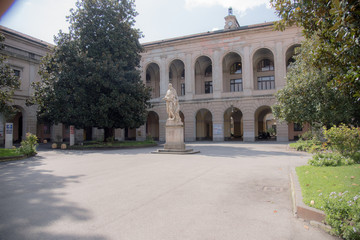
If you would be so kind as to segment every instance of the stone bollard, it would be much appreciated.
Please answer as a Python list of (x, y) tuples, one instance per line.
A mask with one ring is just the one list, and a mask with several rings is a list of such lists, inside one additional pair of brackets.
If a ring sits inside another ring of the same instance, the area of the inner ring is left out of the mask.
[(67, 145), (65, 144), (61, 144), (61, 148), (62, 150), (67, 149)]

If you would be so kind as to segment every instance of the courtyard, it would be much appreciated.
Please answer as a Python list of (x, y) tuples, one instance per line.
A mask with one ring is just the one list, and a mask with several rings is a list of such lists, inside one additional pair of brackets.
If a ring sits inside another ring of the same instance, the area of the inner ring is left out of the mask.
[(254, 143), (231, 142), (227, 143), (199, 142), (187, 144), (188, 148), (202, 151), (194, 155), (165, 155), (149, 153), (161, 147), (96, 151), (82, 151), (40, 150), (37, 156), (24, 160), (0, 163), (0, 239), (95, 239), (99, 240), (118, 239), (136, 239), (157, 240), (180, 239), (184, 240), (199, 239), (229, 240), (248, 239), (336, 239), (324, 232), (294, 217), (292, 212), (289, 179), (289, 173), (293, 167), (307, 164), (308, 154), (287, 150), (287, 143), (268, 142)]

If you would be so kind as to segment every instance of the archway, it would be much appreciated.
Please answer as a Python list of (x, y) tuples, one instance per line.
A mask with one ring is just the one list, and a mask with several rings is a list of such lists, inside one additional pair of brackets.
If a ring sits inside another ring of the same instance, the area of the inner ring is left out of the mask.
[(151, 90), (151, 98), (156, 98), (160, 97), (160, 69), (157, 63), (151, 63), (147, 66), (146, 71), (146, 86), (150, 88)]
[(12, 120), (8, 122), (12, 122), (13, 124), (13, 142), (16, 143), (20, 143), (25, 135), (24, 129), (23, 118), (24, 115), (23, 114), (24, 111), (22, 107), (18, 106), (14, 106), (16, 111), (17, 111), (14, 116)]
[(213, 139), (213, 128), (212, 115), (210, 111), (206, 109), (202, 109), (198, 111), (196, 115), (196, 140), (199, 141), (212, 141)]
[(240, 55), (236, 53), (232, 52), (229, 52), (223, 59), (223, 92), (241, 92), (243, 91), (242, 70), (242, 64)]
[(125, 128), (125, 140), (129, 140), (134, 141), (136, 140), (136, 129), (134, 128)]
[(212, 62), (210, 58), (206, 56), (201, 56), (196, 60), (195, 67), (195, 94), (212, 94), (213, 92), (212, 68)]
[(172, 83), (172, 86), (176, 89), (178, 97), (179, 96), (184, 96), (185, 94), (185, 67), (184, 63), (180, 60), (177, 59), (177, 60), (172, 61), (169, 68), (169, 83)]
[(268, 106), (263, 106), (259, 108), (258, 108), (255, 113), (255, 134), (256, 140), (276, 140), (276, 121), (273, 116), (271, 108)]
[(254, 83), (254, 89), (259, 90), (264, 90), (275, 89), (275, 74), (274, 55), (269, 49), (263, 48), (256, 51), (253, 57), (253, 61)]
[(243, 118), (242, 120), (243, 115), (241, 111), (237, 108), (232, 106), (226, 110), (224, 114), (224, 140), (227, 141), (233, 140), (238, 141), (242, 141), (243, 139)]
[(298, 44), (295, 44), (297, 45), (294, 45), (288, 48), (288, 51), (287, 49), (285, 58), (286, 68), (287, 72), (288, 70), (288, 69), (291, 63), (293, 63), (295, 61), (294, 56), (298, 53), (296, 48), (300, 47), (302, 45)]
[(157, 113), (153, 111), (150, 111), (148, 114), (146, 128), (146, 135), (152, 137), (153, 140), (158, 141), (159, 141), (159, 117)]

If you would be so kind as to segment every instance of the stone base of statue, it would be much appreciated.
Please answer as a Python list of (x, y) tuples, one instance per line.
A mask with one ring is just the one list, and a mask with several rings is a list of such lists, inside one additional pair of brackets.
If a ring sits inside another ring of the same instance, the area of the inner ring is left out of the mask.
[(184, 141), (184, 132), (183, 123), (181, 122), (176, 122), (171, 120), (167, 120), (165, 128), (166, 134), (166, 141), (164, 147), (164, 149), (160, 149), (151, 153), (170, 154), (191, 154), (198, 153), (201, 151), (195, 151), (192, 149), (186, 149), (186, 147)]

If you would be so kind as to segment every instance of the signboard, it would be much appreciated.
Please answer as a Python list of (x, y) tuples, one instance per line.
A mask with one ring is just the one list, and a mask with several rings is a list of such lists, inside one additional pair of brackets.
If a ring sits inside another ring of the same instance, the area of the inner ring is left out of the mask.
[(6, 130), (6, 134), (13, 134), (13, 123), (6, 123), (6, 128), (5, 126)]
[(5, 126), (5, 148), (9, 149), (12, 148), (13, 144), (13, 123), (6, 123)]
[(72, 125), (70, 125), (70, 146), (73, 146), (75, 143), (75, 127)]
[(213, 124), (213, 134), (216, 135), (222, 135), (223, 133), (223, 129), (222, 124)]
[(72, 124), (70, 127), (70, 134), (75, 134), (74, 126)]

